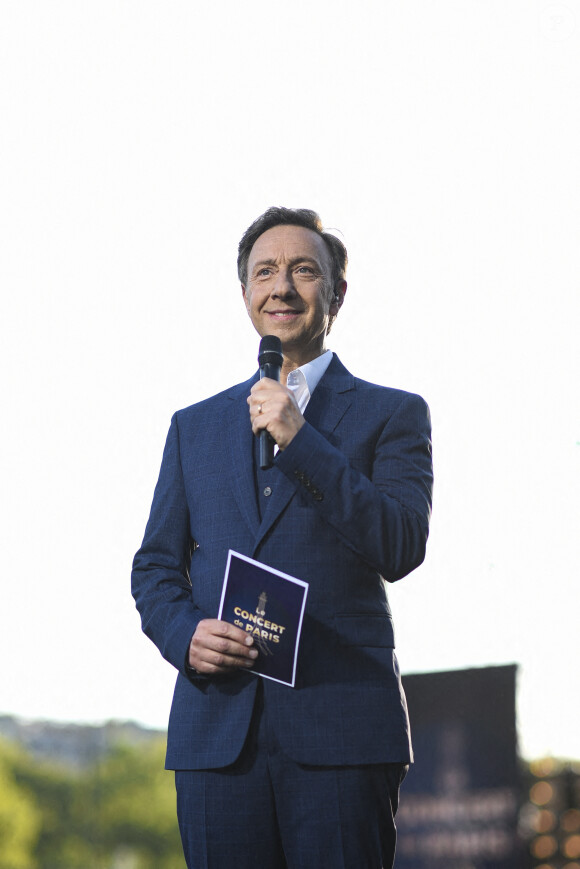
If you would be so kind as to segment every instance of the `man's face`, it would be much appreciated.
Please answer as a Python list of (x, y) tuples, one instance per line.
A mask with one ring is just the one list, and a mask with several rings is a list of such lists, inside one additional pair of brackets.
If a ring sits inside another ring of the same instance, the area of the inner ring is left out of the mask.
[(334, 298), (331, 274), (331, 258), (323, 239), (314, 231), (294, 225), (278, 225), (264, 232), (255, 242), (249, 255), (247, 282), (242, 288), (246, 307), (253, 324), (260, 336), (276, 335), (280, 338), (285, 355), (293, 355), (300, 365), (321, 354), (323, 347), (330, 320), (337, 315), (347, 284), (340, 280), (336, 289), (338, 299)]

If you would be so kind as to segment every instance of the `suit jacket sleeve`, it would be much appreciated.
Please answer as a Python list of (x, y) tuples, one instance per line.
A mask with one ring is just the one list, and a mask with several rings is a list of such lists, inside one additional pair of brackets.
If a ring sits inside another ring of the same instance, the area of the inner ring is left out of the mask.
[(176, 416), (174, 414), (167, 438), (159, 477), (142, 545), (134, 557), (132, 576), (132, 592), (141, 617), (143, 631), (157, 646), (164, 657), (184, 674), (190, 641), (199, 622), (206, 617), (193, 603), (189, 575), (193, 542), (190, 532), (189, 515), (179, 451), (179, 434)]
[(388, 415), (374, 445), (372, 467), (368, 476), (357, 470), (344, 452), (307, 422), (288, 447), (277, 455), (277, 465), (309, 501), (347, 546), (388, 581), (398, 580), (414, 569), (424, 560), (431, 506), (432, 470), (429, 409), (421, 397), (410, 393), (400, 393), (401, 399), (394, 411)]

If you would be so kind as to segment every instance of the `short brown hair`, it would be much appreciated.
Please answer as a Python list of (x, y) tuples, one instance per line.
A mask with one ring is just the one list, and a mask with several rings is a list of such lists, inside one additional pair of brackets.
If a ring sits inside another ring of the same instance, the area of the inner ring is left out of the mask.
[(296, 225), (312, 230), (321, 236), (330, 254), (332, 266), (332, 282), (334, 287), (338, 280), (344, 279), (348, 260), (347, 251), (343, 243), (335, 236), (325, 231), (319, 216), (315, 211), (308, 209), (293, 209), (282, 207), (270, 207), (248, 227), (239, 243), (237, 265), (239, 278), (242, 284), (246, 285), (248, 262), (251, 250), (256, 241), (264, 232), (278, 225)]

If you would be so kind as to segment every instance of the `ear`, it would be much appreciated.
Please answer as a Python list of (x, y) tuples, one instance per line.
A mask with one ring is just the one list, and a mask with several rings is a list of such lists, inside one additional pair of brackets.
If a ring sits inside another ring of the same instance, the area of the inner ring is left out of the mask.
[(336, 282), (331, 300), (329, 313), (332, 318), (336, 317), (343, 303), (347, 288), (347, 284), (346, 280), (342, 279)]
[(347, 287), (347, 282), (344, 280), (338, 280), (334, 288), (332, 297), (331, 297), (329, 309), (329, 316), (328, 325), (326, 333), (327, 335), (329, 333), (334, 322), (343, 303)]

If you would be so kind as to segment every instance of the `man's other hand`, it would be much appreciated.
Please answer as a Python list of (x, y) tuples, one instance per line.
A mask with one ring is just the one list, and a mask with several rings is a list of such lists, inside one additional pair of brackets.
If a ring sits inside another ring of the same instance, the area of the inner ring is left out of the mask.
[(220, 674), (227, 673), (240, 668), (251, 668), (259, 652), (253, 648), (253, 638), (242, 630), (227, 622), (215, 619), (203, 619), (198, 625), (190, 643), (188, 665), (201, 674)]

